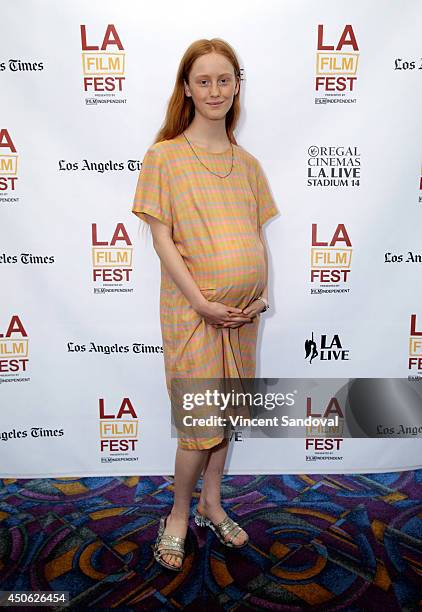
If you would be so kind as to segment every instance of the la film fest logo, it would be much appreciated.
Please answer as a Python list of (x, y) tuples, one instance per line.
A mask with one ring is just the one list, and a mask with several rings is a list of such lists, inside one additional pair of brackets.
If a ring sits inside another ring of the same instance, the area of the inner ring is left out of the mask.
[(125, 77), (125, 55), (124, 48), (116, 28), (113, 24), (109, 24), (105, 31), (101, 44), (92, 44), (92, 39), (88, 42), (87, 25), (80, 25), (82, 53), (83, 85), (84, 91), (94, 96), (86, 99), (86, 105), (95, 105), (101, 103), (126, 103), (126, 99), (116, 97), (116, 93), (122, 94)]
[[(344, 421), (344, 410), (341, 406), (339, 400), (335, 397), (329, 398), (327, 404), (320, 407), (314, 406), (315, 402), (314, 398), (307, 396), (306, 403), (305, 417), (319, 418), (327, 418), (327, 424), (307, 425), (305, 436), (305, 451), (310, 454), (305, 454), (306, 461), (313, 461), (322, 460), (337, 461), (344, 458), (334, 452), (340, 451), (343, 441)], [(331, 423), (333, 417), (337, 417), (337, 425)], [(319, 409), (319, 413), (315, 411)]]
[(19, 197), (12, 197), (16, 190), (16, 186), (18, 179), (18, 156), (16, 147), (7, 128), (0, 128), (0, 201), (6, 203), (19, 202)]
[(422, 329), (417, 329), (417, 314), (411, 314), (410, 319), (409, 353), (408, 362), (408, 370), (409, 370), (416, 374), (410, 378), (420, 380), (421, 379), (422, 371)]
[(361, 166), (360, 154), (357, 146), (318, 146), (312, 145), (308, 149), (307, 185), (315, 187), (359, 187)]
[[(336, 227), (332, 236), (329, 240), (324, 240), (318, 239), (318, 224), (313, 222), (312, 228), (311, 264), (310, 279), (312, 285), (311, 290), (311, 294), (329, 293), (340, 293), (349, 292), (350, 290), (347, 286), (351, 269), (352, 253), (352, 244), (345, 225), (340, 223)], [(314, 285), (319, 285), (318, 289)]]
[(139, 420), (135, 409), (129, 398), (124, 397), (119, 405), (112, 404), (106, 407), (104, 398), (99, 399), (100, 446), (101, 458), (102, 463), (121, 461), (138, 461), (138, 456), (130, 456), (136, 451), (139, 440)]
[(101, 240), (97, 223), (92, 223), (92, 259), (93, 271), (94, 293), (121, 292), (132, 292), (134, 288), (130, 286), (133, 269), (132, 262), (133, 249), (131, 241), (123, 223), (117, 223), (110, 240)]
[(352, 25), (345, 25), (337, 41), (329, 40), (325, 30), (326, 26), (319, 24), (317, 34), (316, 72), (315, 81), (315, 90), (319, 95), (315, 99), (315, 103), (356, 103), (356, 98), (353, 97), (356, 83), (359, 58), (359, 48)]
[(311, 364), (315, 359), (319, 361), (346, 361), (350, 360), (350, 349), (345, 349), (340, 339), (339, 334), (336, 333), (332, 335), (322, 334), (318, 336), (312, 331), (311, 336), (305, 340), (304, 346), (305, 350), (305, 359)]
[(21, 375), (27, 372), (29, 360), (29, 341), (27, 332), (19, 315), (15, 314), (6, 322), (6, 326), (1, 328), (0, 337), (0, 382), (26, 382), (29, 378), (22, 378)]

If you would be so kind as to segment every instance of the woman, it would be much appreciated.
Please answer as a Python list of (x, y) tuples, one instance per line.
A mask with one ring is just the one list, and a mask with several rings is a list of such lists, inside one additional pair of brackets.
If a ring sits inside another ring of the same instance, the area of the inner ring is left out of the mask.
[[(192, 43), (182, 58), (164, 124), (154, 143), (145, 154), (138, 180), (132, 211), (151, 227), (153, 244), (161, 262), (160, 314), (167, 388), (170, 395), (172, 378), (253, 378), (255, 374), (255, 354), (260, 313), (268, 308), (267, 268), (268, 260), (262, 229), (262, 224), (278, 213), (262, 169), (257, 159), (236, 143), (233, 132), (239, 117), (240, 68), (234, 50), (222, 39), (202, 40)], [(182, 565), (192, 492), (203, 469), (203, 487), (195, 514), (196, 524), (210, 527), (226, 546), (242, 547), (249, 541), (246, 532), (226, 514), (221, 505), (220, 487), (229, 441), (219, 430), (216, 434), (203, 437), (179, 436), (175, 464), (175, 482), (174, 503), (169, 516), (162, 517), (154, 552), (155, 559), (165, 567), (180, 571)]]

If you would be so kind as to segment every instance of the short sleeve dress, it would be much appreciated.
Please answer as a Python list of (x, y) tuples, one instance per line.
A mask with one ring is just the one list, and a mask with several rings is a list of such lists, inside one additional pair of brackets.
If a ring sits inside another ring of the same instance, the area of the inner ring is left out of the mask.
[[(261, 226), (279, 212), (259, 161), (239, 145), (233, 145), (234, 159), (232, 172), (225, 178), (216, 177), (201, 164), (181, 133), (172, 139), (155, 143), (146, 151), (138, 179), (132, 212), (147, 222), (144, 212), (158, 219), (171, 228), (172, 238), (196, 284), (207, 299), (243, 309), (260, 295), (265, 287), (265, 252), (258, 233)], [(255, 317), (252, 322), (236, 328), (215, 328), (209, 324), (193, 309), (161, 263), (160, 315), (167, 389), (170, 395), (172, 378), (253, 378), (255, 374), (257, 334), (260, 316)], [(195, 145), (194, 150), (201, 161), (211, 170), (220, 175), (228, 174), (231, 166), (231, 147), (221, 153), (213, 153)], [(178, 437), (179, 447), (187, 449), (208, 449), (220, 443), (224, 436), (218, 432), (215, 436), (199, 437)]]

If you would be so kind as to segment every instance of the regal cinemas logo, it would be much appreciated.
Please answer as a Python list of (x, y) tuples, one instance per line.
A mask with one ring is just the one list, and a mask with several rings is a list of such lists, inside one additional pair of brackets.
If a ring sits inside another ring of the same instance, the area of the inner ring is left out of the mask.
[(311, 337), (305, 340), (305, 359), (309, 360), (310, 365), (314, 359), (322, 361), (345, 361), (350, 359), (350, 351), (344, 348), (338, 334), (334, 334), (330, 336), (323, 334), (314, 337), (314, 332), (312, 332)]
[(113, 24), (109, 24), (106, 29), (101, 44), (89, 44), (86, 24), (80, 26), (82, 53), (83, 83), (85, 92), (90, 93), (95, 97), (85, 99), (87, 105), (102, 103), (115, 102), (126, 103), (125, 99), (114, 99), (117, 93), (122, 94), (125, 77), (125, 52), (116, 28)]
[(313, 145), (308, 148), (307, 175), (307, 185), (315, 187), (360, 187), (360, 172), (361, 166), (360, 153), (357, 146), (317, 146)]
[(124, 398), (119, 405), (111, 405), (107, 409), (104, 398), (99, 398), (99, 405), (100, 440), (101, 462), (103, 463), (115, 461), (137, 461), (139, 457), (131, 457), (130, 454), (135, 452), (139, 441), (139, 420), (136, 412), (129, 398)]
[(409, 370), (416, 374), (412, 379), (422, 379), (422, 329), (418, 330), (417, 327), (417, 319), (416, 314), (412, 314), (410, 318), (410, 329), (409, 346), (408, 369)]
[[(338, 425), (328, 424), (322, 425), (322, 424), (306, 426), (305, 449), (309, 454), (306, 455), (306, 461), (314, 461), (320, 459), (322, 455), (327, 458), (335, 451), (339, 451), (343, 441), (344, 419), (344, 411), (341, 407), (339, 401), (336, 397), (331, 397), (322, 407), (314, 406), (315, 402), (312, 397), (307, 397), (305, 418), (309, 417), (321, 419), (324, 418), (330, 421), (337, 417)], [(336, 456), (336, 461), (340, 458)]]
[(28, 356), (28, 335), (19, 315), (13, 315), (6, 324), (6, 328), (0, 334), (0, 382), (5, 382), (10, 379), (17, 382), (29, 380), (28, 378), (15, 378), (16, 375), (22, 374), (27, 371), (29, 359)]
[(3, 197), (14, 193), (16, 189), (16, 183), (18, 179), (18, 156), (16, 148), (8, 130), (3, 127), (0, 131), (0, 202), (15, 202), (19, 201), (19, 197)]
[(324, 29), (325, 25), (321, 24), (318, 27), (316, 62), (315, 90), (319, 95), (315, 99), (315, 103), (355, 103), (357, 99), (352, 97), (357, 78), (357, 72), (359, 56), (359, 49), (352, 25), (345, 26), (337, 42), (327, 41), (328, 37)]
[[(352, 244), (344, 224), (338, 224), (330, 240), (325, 241), (318, 239), (318, 224), (314, 223), (312, 227), (311, 268), (311, 275), (310, 280), (313, 285), (319, 285), (319, 288), (311, 288), (311, 294), (328, 293), (342, 293), (351, 291), (348, 287), (344, 287), (348, 282), (351, 269), (352, 249)], [(343, 283), (343, 287), (339, 286)]]
[(94, 293), (121, 292), (132, 292), (133, 288), (130, 286), (131, 280), (131, 273), (133, 272), (132, 261), (133, 249), (131, 241), (123, 223), (117, 223), (110, 240), (100, 240), (99, 235), (99, 229), (97, 223), (92, 223), (92, 254)]

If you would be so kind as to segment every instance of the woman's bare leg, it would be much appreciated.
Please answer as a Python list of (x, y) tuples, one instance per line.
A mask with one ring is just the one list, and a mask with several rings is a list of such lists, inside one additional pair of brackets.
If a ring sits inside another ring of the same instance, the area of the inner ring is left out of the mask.
[[(189, 518), (192, 493), (207, 459), (208, 450), (188, 450), (178, 447), (176, 452), (175, 467), (174, 490), (174, 500), (172, 509), (168, 517), (166, 525), (165, 533), (181, 537), (186, 537)], [(181, 566), (181, 559), (171, 554), (166, 554), (162, 557), (164, 561), (176, 567)]]
[[(226, 437), (220, 444), (210, 449), (209, 454), (204, 469), (202, 490), (198, 504), (198, 508), (199, 512), (211, 520), (214, 524), (218, 524), (225, 518), (226, 514), (221, 505), (221, 481), (228, 449), (228, 440)], [(239, 545), (248, 539), (247, 533), (242, 529), (233, 540), (234, 545)], [(228, 534), (225, 540), (230, 540), (232, 535)]]

